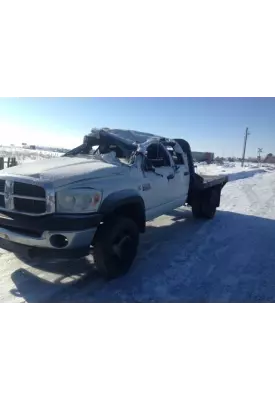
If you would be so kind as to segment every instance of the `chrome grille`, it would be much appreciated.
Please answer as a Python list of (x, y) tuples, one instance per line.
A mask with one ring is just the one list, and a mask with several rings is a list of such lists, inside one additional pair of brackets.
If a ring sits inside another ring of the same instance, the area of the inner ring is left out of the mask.
[(54, 212), (55, 210), (55, 196), (51, 186), (47, 185), (45, 187), (24, 182), (24, 180), (16, 179), (15, 181), (9, 178), (5, 180), (1, 179), (0, 182), (0, 208), (13, 212), (23, 213), (31, 215), (42, 215)]
[(0, 179), (0, 193), (4, 193), (5, 185), (5, 180)]
[(4, 192), (5, 188), (5, 180), (1, 179), (0, 179), (0, 208), (4, 208), (5, 206)]
[(14, 197), (14, 208), (16, 211), (29, 213), (36, 214), (42, 214), (46, 212), (46, 202), (44, 201), (30, 199)]
[(42, 187), (30, 184), (19, 182), (14, 182), (14, 187), (13, 192), (15, 196), (18, 195), (20, 196), (33, 197), (44, 199), (45, 199), (46, 195), (45, 194), (45, 189)]

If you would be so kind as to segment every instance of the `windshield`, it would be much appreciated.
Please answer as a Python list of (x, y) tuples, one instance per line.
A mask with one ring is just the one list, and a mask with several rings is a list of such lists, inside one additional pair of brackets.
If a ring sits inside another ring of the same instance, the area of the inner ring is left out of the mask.
[(124, 163), (131, 163), (131, 157), (133, 153), (132, 151), (129, 151), (116, 144), (110, 144), (102, 143), (94, 145), (88, 143), (84, 143), (84, 144), (70, 151), (63, 156), (66, 157), (81, 157), (85, 156), (85, 157), (89, 156), (98, 158), (102, 159), (106, 161), (110, 159), (105, 157), (109, 154), (112, 154), (112, 160), (116, 159)]
[(94, 156), (107, 154), (113, 152), (118, 159), (130, 159), (133, 153), (137, 149), (137, 145), (126, 139), (123, 139), (115, 135), (110, 133), (103, 130), (94, 134), (85, 135), (84, 139), (83, 144), (76, 148), (70, 151), (64, 155), (65, 157), (72, 156), (90, 155)]

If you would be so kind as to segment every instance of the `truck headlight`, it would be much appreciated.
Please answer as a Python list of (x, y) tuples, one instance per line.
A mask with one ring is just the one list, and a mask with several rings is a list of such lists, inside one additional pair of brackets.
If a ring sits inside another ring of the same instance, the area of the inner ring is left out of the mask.
[(102, 193), (99, 191), (91, 189), (73, 189), (61, 191), (56, 193), (56, 211), (62, 213), (84, 213), (93, 212), (97, 211), (100, 205), (102, 198)]

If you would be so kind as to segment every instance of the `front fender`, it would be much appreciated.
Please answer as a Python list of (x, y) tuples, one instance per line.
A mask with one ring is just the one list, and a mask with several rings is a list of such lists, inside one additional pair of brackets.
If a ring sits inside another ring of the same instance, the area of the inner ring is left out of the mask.
[(112, 193), (105, 198), (102, 203), (98, 212), (105, 215), (114, 212), (114, 210), (122, 206), (132, 204), (139, 204), (141, 208), (145, 211), (145, 206), (144, 202), (142, 198), (138, 192), (132, 189), (126, 189), (116, 192)]

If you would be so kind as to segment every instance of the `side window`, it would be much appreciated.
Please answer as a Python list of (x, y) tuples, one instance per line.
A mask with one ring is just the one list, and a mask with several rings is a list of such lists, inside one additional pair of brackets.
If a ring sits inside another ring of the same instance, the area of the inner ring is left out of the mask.
[(177, 165), (184, 165), (185, 163), (184, 164), (184, 159), (182, 154), (176, 152), (174, 148), (171, 146), (167, 147), (167, 149), (169, 152), (176, 166)]
[(176, 165), (183, 165), (185, 164), (184, 160), (183, 155), (179, 153), (175, 153), (175, 157), (173, 157), (174, 161)]
[(154, 143), (147, 147), (147, 158), (150, 163), (156, 168), (167, 166), (170, 166), (170, 160), (168, 155), (164, 149), (163, 147), (156, 143)]

